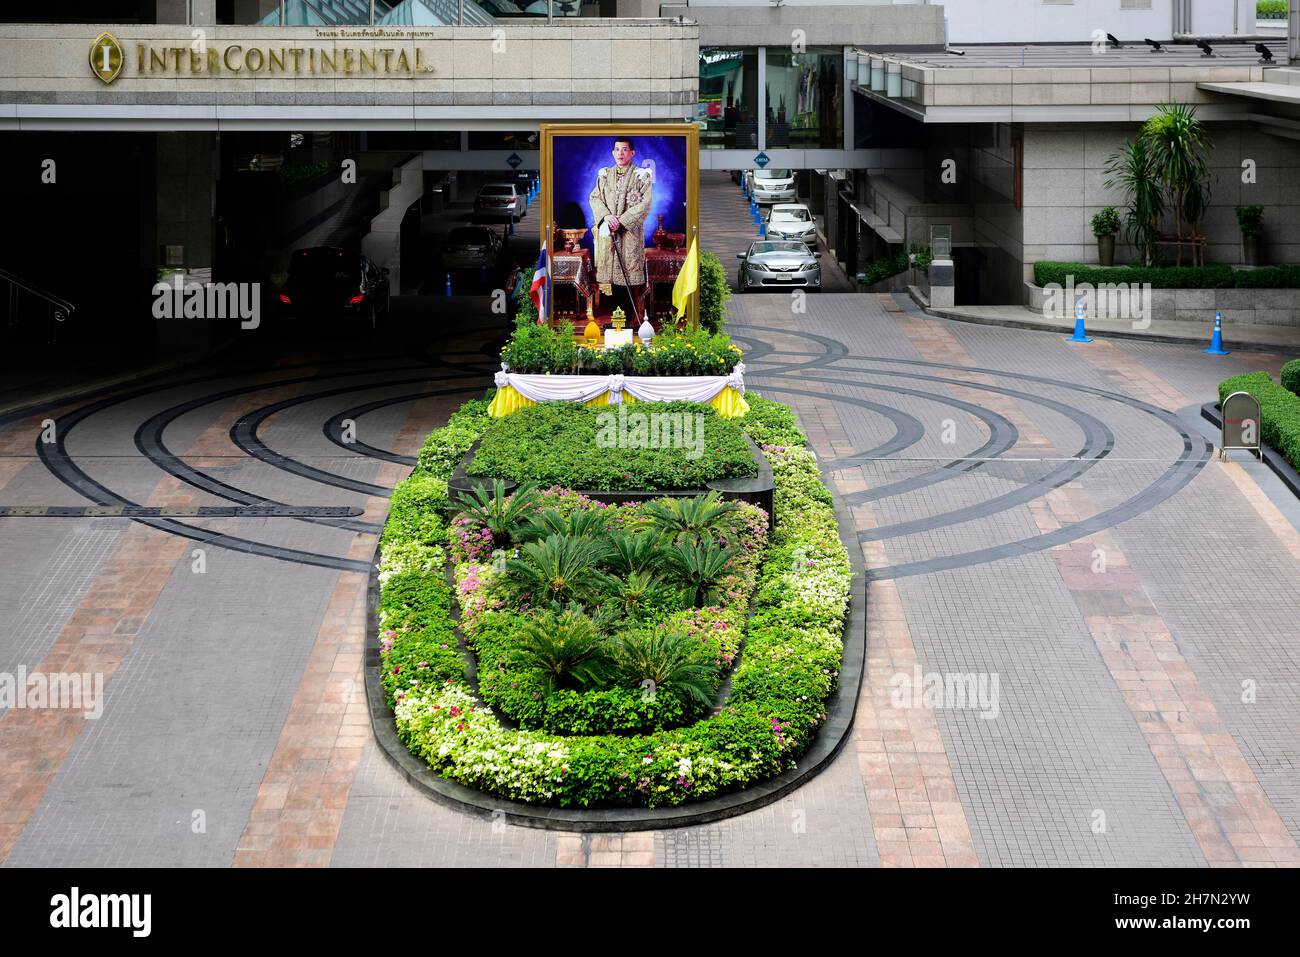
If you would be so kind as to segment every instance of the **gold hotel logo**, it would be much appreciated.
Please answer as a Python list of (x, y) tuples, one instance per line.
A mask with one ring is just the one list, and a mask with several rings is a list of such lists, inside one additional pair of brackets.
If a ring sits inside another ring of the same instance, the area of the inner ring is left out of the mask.
[(116, 38), (111, 33), (103, 32), (92, 43), (89, 54), (89, 62), (93, 73), (105, 84), (111, 84), (120, 74), (124, 59), (122, 50)]

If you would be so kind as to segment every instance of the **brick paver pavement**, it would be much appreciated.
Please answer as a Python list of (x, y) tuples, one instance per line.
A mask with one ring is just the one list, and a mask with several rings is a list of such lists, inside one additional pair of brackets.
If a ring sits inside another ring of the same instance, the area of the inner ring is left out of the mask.
[[(364, 866), (930, 866), (1293, 865), (1300, 828), (1300, 650), (1294, 641), (1300, 559), (1300, 506), (1264, 467), (1239, 455), (1226, 464), (1205, 453), (1214, 433), (1196, 414), (1221, 377), (1256, 367), (1276, 371), (1284, 357), (1242, 354), (1214, 360), (1189, 347), (1110, 341), (1075, 347), (1054, 336), (931, 320), (892, 296), (820, 295), (795, 312), (787, 296), (738, 296), (729, 306), (730, 330), (746, 349), (749, 387), (793, 404), (851, 513), (869, 571), (867, 671), (849, 744), (819, 777), (771, 806), (702, 827), (590, 836), (514, 827), (434, 803), (408, 784), (384, 758), (366, 728), (360, 677), (365, 574), (384, 497), (366, 488), (391, 485), (404, 469), (332, 445), (320, 430), (332, 414), (388, 398), (358, 422), (364, 443), (410, 454), (491, 369), (485, 335), (469, 332), (434, 349), (454, 366), (422, 365), (418, 349), (313, 355), (252, 371), (229, 364), (97, 409), (65, 437), (68, 461), (114, 493), (144, 504), (230, 504), (178, 480), (137, 449), (134, 433), (150, 418), (188, 401), (240, 388), (252, 390), (185, 410), (162, 433), (189, 464), (230, 487), (287, 503), (355, 505), (364, 511), (350, 527), (279, 518), (181, 519), (196, 535), (221, 532), (224, 546), (117, 519), (0, 519), (0, 671), (95, 669), (106, 676), (103, 717), (87, 722), (79, 712), (13, 709), (0, 716), (0, 856), (5, 866), (106, 864)], [(66, 465), (33, 457), (43, 414), (0, 425), (0, 504), (87, 504)], [(287, 463), (254, 460), (230, 443), (230, 427), (247, 412), (292, 398), (259, 433), (274, 452), (338, 478), (332, 485)], [(463, 386), (462, 395), (417, 396)], [(451, 378), (481, 368), (481, 379)]]

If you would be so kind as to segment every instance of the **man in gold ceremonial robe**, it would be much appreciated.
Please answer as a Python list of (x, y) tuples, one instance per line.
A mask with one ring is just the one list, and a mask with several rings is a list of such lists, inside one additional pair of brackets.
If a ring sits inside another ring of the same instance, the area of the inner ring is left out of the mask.
[(629, 320), (644, 317), (643, 301), (646, 281), (645, 238), (645, 222), (652, 204), (653, 172), (650, 168), (637, 168), (634, 163), (635, 147), (631, 138), (620, 137), (615, 140), (612, 153), (616, 165), (600, 169), (588, 202), (592, 210), (596, 276), (602, 295), (611, 299), (611, 309), (622, 304)]

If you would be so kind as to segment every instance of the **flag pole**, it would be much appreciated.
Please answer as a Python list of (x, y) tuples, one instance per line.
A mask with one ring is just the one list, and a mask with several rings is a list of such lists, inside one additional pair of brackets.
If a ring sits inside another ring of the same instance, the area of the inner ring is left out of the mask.
[(698, 246), (698, 224), (692, 224), (692, 241), (696, 254), (696, 287), (691, 297), (690, 311), (692, 332), (697, 332), (699, 328), (699, 308), (700, 288), (702, 280), (700, 259), (701, 253)]

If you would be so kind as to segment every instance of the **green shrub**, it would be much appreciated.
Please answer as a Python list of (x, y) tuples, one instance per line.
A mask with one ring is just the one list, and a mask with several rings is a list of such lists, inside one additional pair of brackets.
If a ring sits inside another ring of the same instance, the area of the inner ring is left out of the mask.
[(1280, 377), (1282, 386), (1293, 393), (1300, 394), (1300, 359), (1296, 359), (1288, 362), (1282, 367)]
[[(620, 413), (615, 406), (603, 410), (566, 403), (546, 403), (528, 407), (495, 422), (485, 434), (470, 466), (471, 474), (578, 489), (612, 491), (702, 488), (709, 480), (756, 475), (757, 469), (739, 424), (721, 418), (710, 407), (695, 403), (633, 403)], [(665, 446), (672, 442), (657, 441), (645, 413), (680, 415), (682, 419), (656, 419), (657, 423), (676, 422), (693, 430), (703, 423), (703, 434), (688, 435), (685, 427), (675, 434), (692, 447), (625, 448), (611, 447), (611, 443), (632, 444), (646, 437), (650, 444)], [(627, 435), (620, 434), (622, 420), (627, 423)]]
[(1264, 207), (1260, 205), (1249, 205), (1251, 206), (1236, 207), (1235, 212), (1243, 236), (1258, 236), (1262, 230), (1262, 220)]
[(725, 269), (717, 256), (710, 252), (704, 251), (700, 255), (699, 296), (699, 322), (702, 329), (712, 333), (721, 333), (725, 325), (725, 305), (731, 295)]
[(727, 336), (706, 329), (677, 331), (668, 330), (655, 338), (649, 351), (634, 344), (611, 350), (595, 349), (576, 343), (571, 323), (564, 322), (555, 329), (535, 324), (519, 325), (502, 351), (501, 358), (511, 372), (522, 374), (622, 374), (646, 376), (708, 375), (716, 376), (729, 374), (741, 358), (741, 350), (732, 344)]
[(758, 445), (798, 446), (806, 444), (806, 437), (799, 428), (793, 410), (783, 404), (764, 398), (759, 393), (749, 392), (745, 395), (750, 410), (741, 420), (743, 428)]
[(1257, 0), (1257, 18), (1262, 19), (1285, 19), (1287, 16), (1287, 0)]
[(397, 539), (432, 544), (442, 542), (446, 536), (445, 514), (448, 507), (447, 480), (426, 474), (413, 474), (394, 488), (390, 501), (389, 515), (383, 533), (383, 541)]
[(1119, 214), (1115, 208), (1109, 206), (1102, 209), (1092, 217), (1091, 225), (1092, 231), (1095, 237), (1113, 236), (1119, 232), (1121, 225)]
[(536, 325), (538, 317), (536, 306), (530, 295), (530, 290), (536, 267), (532, 266), (522, 270), (521, 277), (520, 294), (515, 298), (516, 305), (515, 322), (517, 327), (522, 328)]
[(1290, 265), (1281, 265), (1235, 272), (1236, 284), (1238, 288), (1300, 288), (1300, 266)]
[(1064, 287), (1071, 275), (1075, 286), (1087, 283), (1094, 285), (1105, 283), (1149, 284), (1154, 288), (1232, 288), (1236, 286), (1236, 277), (1244, 274), (1222, 264), (1212, 264), (1201, 267), (1152, 267), (1132, 266), (1098, 267), (1075, 263), (1041, 261), (1034, 264), (1035, 283), (1040, 286), (1055, 284)]
[(1261, 408), (1260, 436), (1263, 442), (1270, 446), (1290, 462), (1293, 467), (1300, 467), (1300, 395), (1275, 383), (1267, 372), (1260, 371), (1237, 376), (1223, 381), (1219, 385), (1220, 403), (1229, 394), (1240, 391), (1248, 392), (1259, 400)]
[(445, 480), (449, 478), (462, 458), (487, 429), (491, 422), (487, 414), (488, 399), (467, 401), (449, 420), (447, 425), (430, 433), (418, 454), (415, 474), (428, 474)]
[(859, 282), (866, 285), (871, 285), (888, 279), (907, 271), (912, 266), (907, 252), (901, 252), (895, 256), (875, 261), (869, 264), (858, 278)]

